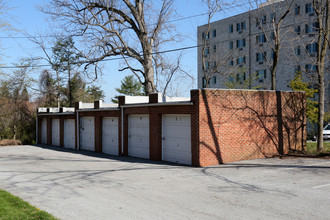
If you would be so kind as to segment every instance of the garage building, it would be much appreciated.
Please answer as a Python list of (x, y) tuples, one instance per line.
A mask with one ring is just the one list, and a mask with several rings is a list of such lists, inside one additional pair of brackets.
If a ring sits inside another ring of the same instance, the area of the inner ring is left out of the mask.
[(296, 92), (243, 90), (200, 89), (191, 91), (191, 98), (169, 98), (157, 93), (139, 97), (119, 96), (119, 105), (107, 104), (97, 100), (93, 103), (76, 103), (75, 108), (38, 108), (37, 143), (79, 150), (93, 151), (118, 156), (130, 156), (159, 161), (163, 161), (196, 166), (206, 166), (241, 160), (269, 157), (280, 154), (284, 154), (291, 150), (302, 150), (306, 144), (305, 93)]

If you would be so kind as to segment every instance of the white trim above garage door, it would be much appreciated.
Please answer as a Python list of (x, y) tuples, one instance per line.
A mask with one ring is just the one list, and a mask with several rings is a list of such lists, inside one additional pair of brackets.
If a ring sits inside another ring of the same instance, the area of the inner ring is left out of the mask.
[(118, 156), (119, 155), (118, 136), (118, 118), (116, 117), (104, 117), (102, 121), (102, 152), (104, 153)]
[(191, 151), (191, 116), (188, 114), (164, 114), (162, 120), (162, 160), (172, 162), (183, 164), (191, 165), (191, 160), (192, 156)]
[(149, 159), (149, 115), (129, 115), (128, 118), (128, 155), (131, 156), (142, 158)]
[(80, 140), (79, 145), (80, 143), (80, 149), (84, 150), (95, 151), (95, 142), (94, 121), (94, 117), (81, 117), (80, 120)]
[(52, 119), (52, 145), (55, 146), (60, 146), (60, 120), (58, 119)]
[(75, 120), (73, 119), (65, 119), (64, 122), (64, 148), (75, 149)]
[(47, 144), (47, 119), (43, 118), (41, 124), (41, 144)]

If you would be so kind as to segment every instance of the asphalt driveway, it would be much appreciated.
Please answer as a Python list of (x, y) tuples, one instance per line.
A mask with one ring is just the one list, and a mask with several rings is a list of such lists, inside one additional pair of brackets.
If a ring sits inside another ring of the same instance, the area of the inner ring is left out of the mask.
[(330, 161), (318, 159), (268, 159), (244, 161), (218, 166), (203, 168), (196, 168), (129, 158), (106, 157), (100, 154), (76, 152), (57, 148), (44, 148), (36, 146), (19, 146), (15, 147), (0, 147), (0, 188), (4, 189), (61, 219), (330, 219)]

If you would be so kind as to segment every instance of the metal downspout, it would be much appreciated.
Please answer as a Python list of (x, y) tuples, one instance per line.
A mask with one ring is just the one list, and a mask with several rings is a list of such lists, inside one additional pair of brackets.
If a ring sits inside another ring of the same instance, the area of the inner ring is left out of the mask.
[(81, 149), (80, 148), (80, 138), (79, 129), (80, 131), (79, 126), (79, 111), (77, 111), (77, 124), (76, 122), (77, 126), (77, 150)]

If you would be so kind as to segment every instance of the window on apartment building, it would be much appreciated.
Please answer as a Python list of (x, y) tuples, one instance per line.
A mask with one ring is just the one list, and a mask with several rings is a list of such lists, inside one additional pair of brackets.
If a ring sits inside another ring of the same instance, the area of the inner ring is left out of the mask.
[(264, 53), (256, 53), (256, 62), (260, 62), (258, 63), (260, 64), (265, 61), (266, 57), (266, 52), (262, 52)]
[(261, 35), (257, 35), (256, 38), (256, 43), (262, 43), (266, 42), (266, 38), (265, 34), (259, 34)]
[(215, 69), (217, 65), (216, 61), (213, 61), (212, 68)]
[(204, 64), (205, 70), (208, 70), (210, 66), (210, 62), (206, 61)]
[(245, 72), (243, 73), (237, 73), (236, 76), (236, 81), (241, 84), (246, 80), (246, 73)]
[(305, 67), (305, 71), (308, 72), (312, 72), (317, 71), (317, 65), (313, 64), (306, 64)]
[(233, 41), (230, 41), (229, 44), (229, 49), (233, 49)]
[[(204, 77), (202, 77), (202, 87), (205, 88), (206, 88), (207, 83), (207, 79)], [(211, 81), (208, 81), (208, 85), (210, 82)]]
[(213, 38), (216, 37), (216, 30), (215, 28), (212, 32), (212, 36)]
[(259, 82), (264, 82), (264, 80), (266, 77), (266, 70), (261, 70), (257, 71), (257, 78)]
[(273, 13), (271, 14), (270, 15), (270, 22), (274, 22), (276, 19), (276, 15), (277, 14)]
[(256, 18), (256, 26), (259, 26), (261, 24), (266, 24), (267, 18), (267, 16), (266, 15)]
[(237, 48), (242, 48), (246, 46), (246, 42), (245, 39), (240, 39), (236, 41), (236, 44)]
[(216, 52), (217, 48), (216, 45), (213, 45), (213, 52)]
[(294, 50), (295, 55), (297, 56), (301, 55), (301, 50), (300, 46), (296, 46)]
[(310, 24), (305, 24), (305, 33), (307, 34), (315, 32), (319, 29), (319, 24), (318, 22), (314, 22)]
[(302, 66), (298, 65), (294, 67), (296, 68), (294, 69), (296, 74), (299, 73), (301, 73), (301, 67)]
[(216, 84), (216, 76), (213, 76), (212, 79), (212, 83), (215, 84)]
[(246, 25), (245, 20), (244, 22), (238, 23), (236, 24), (236, 28), (237, 32), (241, 32), (246, 29)]
[(229, 27), (229, 33), (233, 33), (234, 27), (233, 29), (233, 24), (230, 24)]
[(207, 34), (204, 32), (203, 31), (202, 36), (203, 41), (205, 39), (209, 39), (209, 31)]
[(274, 52), (275, 51), (271, 50), (271, 59), (274, 60)]
[(305, 5), (305, 11), (307, 15), (309, 13), (311, 16), (314, 12), (314, 8), (312, 4), (313, 3), (309, 3)]
[(238, 59), (236, 61), (237, 65), (241, 65), (246, 63), (246, 59), (244, 55), (243, 57), (236, 58)]
[(295, 5), (295, 15), (299, 15), (300, 13), (300, 6), (299, 5)]
[(301, 26), (299, 25), (297, 26), (295, 26), (295, 33), (298, 35), (302, 34), (301, 33)]
[(230, 83), (234, 83), (234, 78), (231, 76), (229, 76), (229, 81)]
[(316, 43), (308, 44), (306, 45), (306, 49), (309, 54), (312, 55), (313, 53), (313, 55), (317, 53), (318, 47), (318, 43), (314, 42)]
[(275, 35), (274, 31), (272, 31), (270, 36), (271, 40), (275, 40)]
[(208, 70), (210, 67), (210, 62), (207, 61), (206, 60), (202, 66), (202, 70)]
[(229, 65), (232, 66), (234, 65), (234, 61), (233, 60), (229, 60)]
[(207, 48), (204, 48), (204, 56), (208, 56), (209, 54), (209, 47), (205, 47)]

